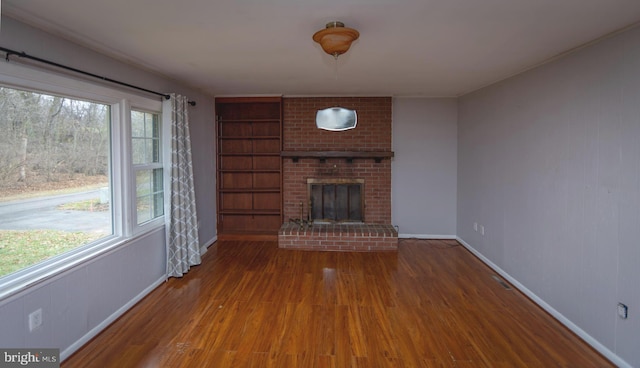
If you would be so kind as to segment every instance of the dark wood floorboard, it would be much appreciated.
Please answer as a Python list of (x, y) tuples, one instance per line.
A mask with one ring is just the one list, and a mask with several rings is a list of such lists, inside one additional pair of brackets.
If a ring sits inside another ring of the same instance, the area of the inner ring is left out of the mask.
[(399, 252), (359, 253), (313, 252), (278, 249), (275, 242), (245, 241), (220, 241), (205, 254), (202, 265), (195, 267), (183, 278), (170, 280), (158, 288), (62, 364), (64, 368), (82, 367), (474, 367), (613, 367), (613, 365), (515, 289), (507, 290), (492, 278), (493, 272), (455, 241), (409, 240), (400, 240)]

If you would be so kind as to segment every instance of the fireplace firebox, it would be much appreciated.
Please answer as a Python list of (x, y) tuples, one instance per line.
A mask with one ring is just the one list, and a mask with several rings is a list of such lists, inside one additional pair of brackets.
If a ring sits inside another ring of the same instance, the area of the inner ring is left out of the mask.
[(364, 222), (364, 179), (340, 178), (307, 178), (309, 198), (310, 219), (316, 223), (323, 222), (336, 223), (360, 223)]

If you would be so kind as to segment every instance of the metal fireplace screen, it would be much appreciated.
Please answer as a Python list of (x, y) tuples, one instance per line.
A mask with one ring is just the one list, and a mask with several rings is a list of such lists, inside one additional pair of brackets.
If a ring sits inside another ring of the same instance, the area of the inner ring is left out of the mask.
[(363, 191), (363, 183), (358, 180), (345, 180), (334, 182), (313, 182), (308, 183), (309, 187), (311, 215), (311, 220), (318, 221), (341, 222), (364, 222), (362, 197)]

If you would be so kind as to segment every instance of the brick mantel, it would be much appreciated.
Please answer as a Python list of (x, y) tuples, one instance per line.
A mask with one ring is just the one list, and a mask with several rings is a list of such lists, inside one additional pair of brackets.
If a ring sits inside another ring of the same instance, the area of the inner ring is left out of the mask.
[(301, 158), (316, 158), (324, 162), (328, 158), (343, 158), (347, 160), (347, 162), (351, 162), (356, 158), (372, 158), (376, 163), (380, 163), (384, 159), (390, 158), (394, 157), (394, 153), (389, 151), (382, 151), (378, 152), (368, 151), (285, 151), (281, 152), (281, 157), (288, 157), (292, 158), (293, 162), (297, 162)]

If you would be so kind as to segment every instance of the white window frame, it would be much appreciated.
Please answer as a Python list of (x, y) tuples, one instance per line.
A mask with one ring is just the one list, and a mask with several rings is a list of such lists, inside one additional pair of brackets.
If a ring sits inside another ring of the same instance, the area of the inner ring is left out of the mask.
[[(30, 287), (131, 241), (137, 237), (164, 225), (164, 215), (139, 226), (136, 225), (135, 216), (136, 209), (135, 200), (135, 179), (132, 175), (130, 110), (133, 109), (162, 114), (162, 103), (160, 98), (150, 98), (78, 79), (65, 75), (17, 63), (0, 63), (0, 84), (7, 87), (53, 94), (110, 105), (111, 109), (111, 158), (109, 166), (112, 194), (112, 219), (113, 235), (105, 237), (6, 276), (0, 283), (0, 302)], [(164, 121), (160, 117), (161, 131)], [(168, 172), (165, 166), (162, 171)], [(166, 181), (164, 187), (166, 193)], [(161, 148), (166, 151), (166, 147)]]
[[(141, 112), (156, 114), (158, 115), (159, 131), (160, 157), (159, 155), (160, 162), (141, 165), (134, 165), (131, 158), (132, 197), (131, 200), (133, 204), (133, 217), (132, 222), (134, 230), (134, 234), (143, 233), (149, 230), (165, 224), (164, 214), (166, 211), (166, 207), (165, 203), (167, 199), (166, 191), (167, 187), (165, 160), (165, 152), (168, 148), (164, 146), (164, 141), (163, 136), (164, 134), (162, 113), (157, 111), (153, 111), (146, 109), (135, 107), (129, 109), (129, 132), (130, 136), (129, 141), (132, 145), (131, 131), (130, 112), (134, 110)], [(149, 170), (156, 169), (159, 168), (163, 168), (163, 215), (149, 220), (140, 224), (137, 224), (137, 210), (136, 206), (137, 202), (136, 183), (136, 175), (137, 169), (142, 170)]]

